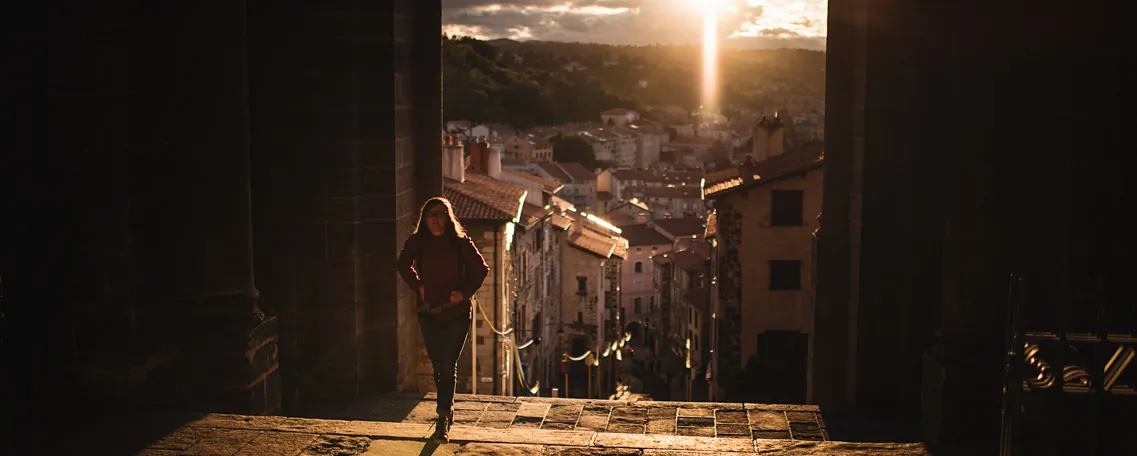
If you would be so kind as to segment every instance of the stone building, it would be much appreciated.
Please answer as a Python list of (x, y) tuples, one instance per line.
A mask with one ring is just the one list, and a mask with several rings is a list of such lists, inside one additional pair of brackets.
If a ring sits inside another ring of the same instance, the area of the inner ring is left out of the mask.
[[(613, 340), (614, 336), (611, 324), (619, 315), (619, 271), (627, 254), (627, 240), (621, 237), (620, 230), (595, 216), (572, 210), (553, 213), (553, 225), (560, 229), (557, 238), (560, 243), (561, 265), (561, 314), (559, 332), (562, 352), (572, 356), (579, 356), (589, 351), (600, 353), (603, 349), (603, 344)], [(586, 392), (587, 380), (585, 367), (577, 362), (568, 366), (570, 378), (578, 379), (569, 386), (569, 393), (581, 398)], [(614, 327), (622, 328), (622, 322)]]
[(743, 369), (761, 371), (751, 374), (768, 382), (760, 388), (746, 386), (748, 393), (764, 392), (763, 400), (804, 402), (808, 400), (810, 349), (814, 313), (811, 299), (813, 234), (821, 208), (823, 147), (815, 144), (756, 162), (748, 159), (742, 166), (733, 170), (734, 178), (707, 183), (706, 194), (715, 206), (719, 296), (727, 324), (721, 331), (720, 376), (739, 379)]
[[(513, 394), (514, 378), (516, 373), (513, 348), (515, 334), (502, 336), (493, 331), (505, 332), (514, 325), (516, 274), (516, 250), (513, 246), (527, 193), (525, 189), (501, 180), (500, 153), (486, 144), (475, 143), (471, 147), (468, 169), (445, 167), (462, 171), (457, 174), (448, 174), (444, 182), (444, 195), (452, 202), (454, 209), (489, 266), (489, 275), (476, 296), (471, 335), (473, 340), (467, 346), (459, 362), (459, 384), (466, 386), (463, 390), (477, 393), (507, 395)], [(431, 386), (429, 368), (419, 373), (423, 389)], [(454, 148), (446, 162), (461, 160), (461, 149)], [(476, 359), (470, 355), (476, 346)]]
[[(514, 302), (514, 316), (512, 327), (516, 328), (515, 340), (523, 371), (524, 384), (515, 376), (516, 387), (532, 389), (546, 394), (558, 375), (554, 367), (560, 358), (556, 350), (556, 324), (560, 311), (560, 263), (559, 246), (553, 238), (552, 210), (526, 202), (522, 209), (520, 222), (515, 233), (513, 275), (515, 293)], [(517, 395), (523, 395), (523, 391), (516, 389)]]
[(705, 378), (709, 350), (712, 345), (706, 343), (705, 332), (712, 313), (708, 306), (710, 285), (709, 249), (704, 241), (687, 242), (683, 248), (652, 256), (655, 269), (655, 288), (660, 305), (657, 317), (651, 319), (661, 323), (649, 325), (655, 364), (650, 370), (663, 378), (670, 387), (669, 395), (674, 400), (687, 400), (690, 389), (690, 400), (706, 400), (705, 380), (694, 381)]
[[(622, 296), (621, 308), (625, 315), (624, 324), (631, 326), (634, 322), (640, 329), (632, 332), (636, 335), (642, 337), (642, 329), (645, 324), (649, 324), (657, 306), (656, 299), (653, 256), (670, 251), (674, 240), (659, 231), (650, 223), (621, 226), (622, 235), (629, 243), (628, 254), (622, 272), (621, 282)], [(657, 317), (656, 322), (660, 321)]]

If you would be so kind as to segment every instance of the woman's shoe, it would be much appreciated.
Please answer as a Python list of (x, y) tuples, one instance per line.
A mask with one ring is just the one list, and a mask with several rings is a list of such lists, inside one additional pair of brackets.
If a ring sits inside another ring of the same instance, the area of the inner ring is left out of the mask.
[(452, 412), (448, 414), (440, 414), (436, 423), (436, 429), (432, 437), (435, 443), (444, 444), (449, 442), (449, 437), (448, 432), (452, 424), (453, 418), (453, 414)]

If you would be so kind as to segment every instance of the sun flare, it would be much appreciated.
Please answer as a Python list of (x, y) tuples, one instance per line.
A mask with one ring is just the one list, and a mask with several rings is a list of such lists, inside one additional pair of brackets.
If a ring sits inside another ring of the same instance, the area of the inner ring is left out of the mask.
[(703, 55), (702, 110), (708, 112), (714, 112), (717, 108), (718, 76), (717, 72), (718, 42), (717, 26), (718, 18), (718, 11), (725, 0), (700, 0), (700, 5), (704, 14)]

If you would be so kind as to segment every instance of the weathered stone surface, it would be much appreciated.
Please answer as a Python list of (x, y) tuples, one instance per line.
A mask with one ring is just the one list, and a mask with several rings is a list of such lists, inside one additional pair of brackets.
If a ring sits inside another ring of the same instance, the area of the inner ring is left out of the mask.
[(187, 423), (188, 426), (207, 427), (254, 430), (269, 430), (274, 429), (287, 419), (281, 416), (250, 416), (227, 414), (208, 414), (196, 420)]
[(633, 434), (643, 434), (645, 430), (645, 424), (623, 424), (610, 422), (605, 431), (606, 432), (628, 433)]
[(518, 416), (515, 417), (509, 428), (523, 428), (536, 429), (540, 428), (543, 418), (539, 417), (525, 416)]
[(583, 404), (579, 405), (552, 405), (549, 409), (546, 415), (546, 421), (567, 422), (574, 422), (581, 416), (583, 409)]
[(535, 456), (541, 456), (545, 446), (539, 445), (511, 444), (492, 443), (471, 443), (461, 446), (458, 454), (462, 456)]
[[(501, 403), (512, 402), (516, 402), (519, 398), (506, 396), (486, 395), (479, 394), (475, 395), (468, 394), (462, 393), (464, 394), (455, 394), (455, 400), (459, 401), (496, 402)], [(427, 393), (430, 394), (435, 394), (435, 397), (430, 399), (436, 400), (436, 393)], [(525, 398), (528, 399), (540, 399), (538, 398)]]
[(715, 428), (717, 436), (742, 436), (747, 438), (751, 438), (751, 430), (748, 424), (723, 424), (716, 424)]
[(585, 429), (597, 431), (602, 431), (606, 429), (608, 422), (608, 416), (582, 415), (579, 419), (576, 425), (576, 429)]
[(133, 456), (178, 456), (180, 453), (176, 450), (154, 449), (145, 449), (137, 453)]
[(816, 418), (817, 414), (812, 412), (788, 411), (785, 413), (788, 420), (792, 423), (816, 423)]
[(339, 434), (353, 436), (363, 436), (383, 438), (424, 438), (430, 435), (434, 428), (433, 424), (405, 423), (399, 423), (364, 421), (350, 421), (339, 428), (336, 433)]
[(488, 403), (484, 402), (470, 401), (455, 401), (455, 410), (470, 410), (483, 411), (488, 407)]
[(431, 423), (437, 421), (438, 413), (436, 409), (437, 405), (435, 402), (425, 401), (416, 405), (406, 416), (403, 420), (404, 422), (421, 423)]
[(708, 408), (679, 408), (676, 414), (680, 417), (715, 417), (715, 410)]
[(751, 428), (757, 430), (789, 430), (789, 424), (785, 416), (782, 412), (766, 411), (757, 411), (753, 410), (749, 412)]
[(647, 408), (647, 415), (649, 420), (668, 419), (673, 419), (677, 416), (678, 408), (676, 407), (662, 406), (664, 407), (655, 407)]
[(651, 420), (647, 423), (645, 432), (648, 434), (674, 434), (676, 426), (674, 418), (667, 420)]
[(314, 434), (283, 432), (265, 432), (258, 436), (238, 451), (235, 456), (294, 456), (299, 454), (313, 443), (318, 436)]
[(184, 450), (182, 454), (189, 456), (202, 456), (233, 455), (243, 447), (261, 434), (262, 431), (245, 430), (237, 429), (226, 429), (210, 434), (196, 443), (188, 449)]
[(791, 435), (794, 440), (824, 440), (819, 426), (814, 423), (795, 423), (791, 422), (790, 425)]
[(349, 421), (298, 418), (288, 418), (275, 429), (282, 431), (297, 432), (316, 434), (334, 434), (340, 428), (349, 423)]
[(637, 449), (611, 448), (566, 447), (560, 446), (547, 446), (544, 451), (543, 456), (639, 456), (643, 453)]
[(653, 435), (639, 435), (608, 433), (597, 433), (591, 446), (598, 447), (653, 449), (692, 450), (709, 451), (724, 451), (747, 452), (752, 451), (753, 445), (749, 439), (723, 439), (700, 437)]
[(752, 430), (752, 437), (755, 439), (782, 439), (786, 440), (791, 439), (790, 430)]
[(541, 425), (541, 429), (560, 430), (572, 430), (576, 427), (575, 423), (555, 422), (544, 421)]
[(434, 456), (456, 456), (462, 453), (459, 445), (454, 443), (440, 445), (430, 442), (419, 440), (376, 439), (372, 441), (367, 451), (363, 453), (363, 456), (413, 455), (428, 454)]
[(456, 425), (451, 429), (450, 436), (452, 441), (502, 442), (530, 444), (540, 444), (574, 446), (588, 446), (595, 433), (586, 431), (566, 431), (542, 430), (538, 432), (526, 429), (491, 429)]
[(820, 411), (818, 405), (792, 404), (756, 404), (748, 403), (743, 405), (746, 410), (780, 411), (801, 411), (819, 413)]
[(777, 440), (759, 440), (754, 442), (755, 450), (758, 454), (770, 454), (800, 456), (810, 455), (823, 456), (835, 455), (848, 456), (927, 456), (931, 454), (923, 444), (871, 443), (827, 442), (808, 442)]
[(678, 402), (666, 401), (668, 402), (660, 402), (669, 406), (673, 406), (681, 408), (694, 409), (730, 410), (743, 410), (746, 406), (741, 403), (730, 403), (708, 402)]
[(708, 427), (714, 427), (714, 417), (693, 417), (681, 416), (677, 418), (677, 426)]
[(498, 428), (503, 429), (508, 428), (513, 421), (514, 413), (507, 411), (487, 411), (482, 413), (482, 418), (478, 421), (477, 426), (482, 427)]
[(215, 429), (198, 427), (182, 427), (163, 437), (149, 447), (155, 449), (183, 450), (188, 449), (199, 441), (217, 432)]
[(517, 416), (538, 417), (544, 418), (551, 409), (550, 404), (544, 403), (516, 403), (512, 405), (518, 406), (517, 411)]
[(471, 425), (476, 424), (481, 417), (483, 412), (479, 410), (455, 410), (454, 415), (454, 424), (469, 424)]
[(318, 436), (308, 447), (303, 450), (300, 456), (352, 456), (361, 454), (369, 450), (372, 440), (366, 437), (344, 436)]
[(521, 405), (520, 403), (510, 402), (490, 402), (486, 410), (489, 411), (502, 411), (517, 412)]
[(716, 437), (715, 429), (712, 427), (696, 427), (682, 426), (676, 428), (675, 435), (706, 437)]
[(733, 410), (716, 410), (715, 415), (716, 423), (743, 424), (748, 424), (748, 416), (745, 411)]

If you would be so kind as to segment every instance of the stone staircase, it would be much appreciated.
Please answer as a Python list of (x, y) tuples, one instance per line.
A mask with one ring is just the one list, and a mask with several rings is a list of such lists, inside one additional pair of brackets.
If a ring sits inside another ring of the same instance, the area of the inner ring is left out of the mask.
[[(437, 445), (429, 441), (436, 420), (434, 394), (414, 396), (389, 395), (363, 402), (334, 419), (214, 414), (186, 416), (175, 428), (132, 453), (104, 453), (87, 446), (85, 454), (133, 454), (144, 456), (207, 455), (379, 455), (422, 454), (591, 455), (695, 456), (767, 453), (805, 455), (930, 455), (923, 444), (829, 442), (824, 420), (815, 406), (598, 400), (458, 395), (450, 444)], [(130, 429), (119, 424), (107, 429)]]

